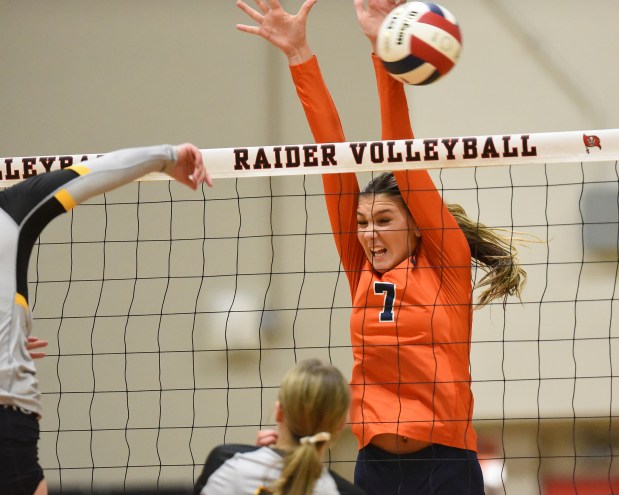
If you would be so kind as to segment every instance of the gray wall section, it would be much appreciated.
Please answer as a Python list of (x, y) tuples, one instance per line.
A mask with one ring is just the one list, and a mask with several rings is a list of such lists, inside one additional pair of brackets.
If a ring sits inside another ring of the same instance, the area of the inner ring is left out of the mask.
[[(49, 339), (51, 357), (39, 363), (45, 411), (41, 456), (51, 484), (64, 483), (186, 483), (211, 446), (224, 440), (251, 442), (259, 425), (272, 423), (272, 404), (281, 375), (296, 358), (317, 356), (335, 361), (348, 375), (351, 364), (347, 327), (349, 296), (329, 234), (317, 178), (297, 179), (221, 181), (209, 192), (206, 213), (190, 193), (163, 183), (134, 185), (107, 196), (108, 208), (79, 208), (45, 231), (31, 275), (35, 300), (36, 334)], [(2, 156), (95, 153), (131, 146), (191, 141), (202, 148), (299, 143), (312, 141), (282, 55), (262, 40), (236, 31), (233, 25), (247, 21), (231, 0), (4, 1), (0, 1), (0, 147)], [(594, 168), (568, 165), (457, 171), (434, 176), (449, 201), (460, 202), (487, 224), (513, 226), (552, 242), (532, 245), (521, 254), (530, 274), (524, 305), (510, 304), (505, 314), (499, 306), (476, 313), (472, 367), (480, 425), (502, 419), (608, 415), (614, 390), (608, 337), (617, 333), (612, 318), (616, 250), (588, 252), (586, 259), (601, 262), (583, 266), (579, 203), (581, 179), (616, 181), (613, 165)], [(459, 64), (445, 79), (429, 87), (408, 89), (416, 136), (429, 137), (612, 128), (618, 126), (619, 100), (616, 95), (619, 3), (613, 0), (575, 1), (443, 0), (460, 22), (465, 43)], [(320, 0), (311, 14), (309, 34), (350, 140), (374, 140), (381, 134), (368, 44), (357, 27), (352, 0)], [(222, 352), (227, 337), (229, 347), (258, 346), (257, 332), (241, 333), (254, 324), (264, 301), (277, 317), (264, 322), (263, 352)], [(335, 454), (348, 475), (356, 450), (348, 432)], [(202, 241), (165, 241), (171, 224), (175, 239), (204, 238), (203, 215), (207, 217), (206, 265), (202, 263)], [(97, 282), (103, 272), (108, 280), (139, 274), (138, 288), (130, 281)], [(236, 200), (237, 190), (241, 196), (299, 195), (285, 198)], [(577, 182), (576, 186), (547, 189), (545, 183)], [(295, 10), (301, 1), (281, 2)], [(141, 207), (118, 204), (135, 202), (139, 193)], [(170, 215), (169, 198), (174, 198), (174, 216)], [(221, 308), (241, 311), (228, 316)], [(543, 187), (512, 189), (529, 184)], [(546, 269), (546, 259), (558, 262)]]

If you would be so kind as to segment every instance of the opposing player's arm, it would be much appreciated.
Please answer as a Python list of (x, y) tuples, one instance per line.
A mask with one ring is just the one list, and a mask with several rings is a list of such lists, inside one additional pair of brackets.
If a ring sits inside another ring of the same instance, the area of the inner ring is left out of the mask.
[[(163, 172), (168, 174), (174, 179), (195, 190), (202, 182), (212, 187), (212, 180), (204, 165), (201, 152), (193, 145), (187, 143), (177, 146), (166, 145), (120, 150), (103, 155), (93, 160), (74, 165), (65, 169), (38, 175), (9, 188), (0, 195), (1, 207), (8, 212), (17, 224), (21, 224), (22, 220), (34, 210), (49, 206), (49, 202), (55, 198), (63, 207), (60, 212), (68, 210), (98, 194), (105, 193), (139, 178), (151, 172)], [(47, 222), (55, 215), (49, 215)]]
[(70, 167), (81, 177), (66, 185), (62, 200), (66, 200), (65, 209), (69, 209), (95, 196), (112, 190), (129, 183), (147, 174), (154, 172), (163, 172), (168, 174), (176, 180), (194, 189), (201, 183), (212, 185), (211, 179), (203, 164), (202, 155), (196, 147), (190, 144), (184, 144), (177, 147), (170, 145), (163, 145), (139, 148), (124, 149), (106, 154), (94, 160)]
[(190, 144), (184, 144), (177, 147), (166, 145), (121, 150), (104, 155), (93, 160), (74, 165), (65, 169), (35, 176), (7, 189), (0, 194), (0, 206), (21, 229), (20, 251), (18, 257), (17, 292), (28, 300), (27, 267), (32, 248), (43, 229), (56, 217), (98, 194), (102, 194), (132, 181), (150, 172), (163, 172), (194, 189), (201, 183), (212, 185), (211, 179), (203, 164), (202, 155), (196, 147)]

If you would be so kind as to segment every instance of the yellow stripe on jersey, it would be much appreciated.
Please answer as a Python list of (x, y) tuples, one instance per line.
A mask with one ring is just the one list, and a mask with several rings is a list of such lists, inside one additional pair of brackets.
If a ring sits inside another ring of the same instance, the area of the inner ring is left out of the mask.
[(25, 297), (18, 293), (16, 293), (15, 298), (15, 303), (22, 306), (27, 310), (29, 311), (29, 307)]
[(71, 195), (65, 189), (61, 189), (55, 194), (55, 198), (62, 204), (66, 211), (68, 211), (75, 207), (77, 203)]
[(77, 174), (81, 176), (90, 173), (90, 169), (84, 165), (73, 165), (69, 167), (66, 167), (76, 172)]

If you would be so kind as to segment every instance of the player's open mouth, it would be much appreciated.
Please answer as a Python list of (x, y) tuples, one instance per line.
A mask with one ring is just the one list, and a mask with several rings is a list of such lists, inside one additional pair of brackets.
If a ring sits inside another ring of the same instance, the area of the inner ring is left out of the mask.
[(380, 248), (378, 249), (373, 249), (372, 248), (371, 253), (373, 257), (381, 257), (385, 255), (387, 251), (385, 248)]

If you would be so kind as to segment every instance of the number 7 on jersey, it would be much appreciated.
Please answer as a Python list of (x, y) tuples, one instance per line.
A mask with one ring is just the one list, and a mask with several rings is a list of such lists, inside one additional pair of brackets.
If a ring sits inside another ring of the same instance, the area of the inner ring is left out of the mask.
[(394, 322), (394, 314), (393, 310), (395, 299), (396, 286), (392, 283), (380, 282), (374, 282), (374, 294), (377, 295), (384, 294), (384, 299), (383, 308), (379, 315), (379, 322)]

